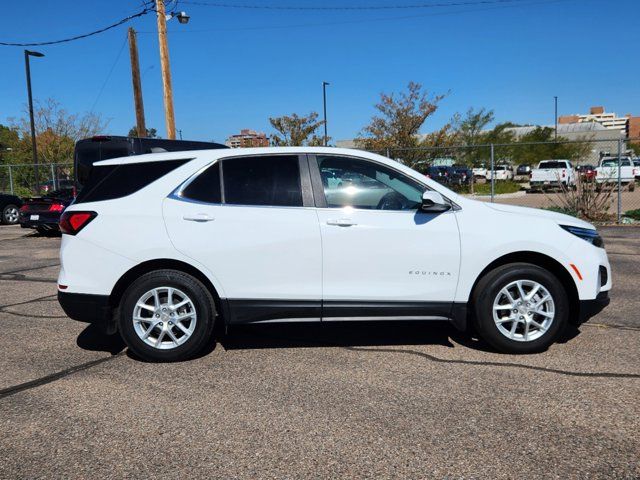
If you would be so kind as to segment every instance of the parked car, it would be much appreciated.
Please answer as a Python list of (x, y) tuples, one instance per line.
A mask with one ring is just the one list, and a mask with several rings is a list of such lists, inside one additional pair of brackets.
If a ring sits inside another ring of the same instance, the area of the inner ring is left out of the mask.
[(59, 221), (62, 213), (72, 202), (74, 198), (74, 188), (65, 188), (67, 189), (58, 190), (51, 192), (41, 197), (27, 199), (19, 211), (19, 222), (22, 228), (27, 228), (36, 229), (39, 233), (59, 232)]
[(516, 171), (516, 175), (521, 176), (526, 176), (530, 175), (531, 171), (532, 170), (530, 165), (528, 164), (522, 164), (517, 167)]
[(460, 178), (460, 184), (464, 184), (468, 185), (472, 181), (473, 177), (473, 170), (464, 165), (460, 165), (454, 164), (453, 167), (455, 174)]
[(638, 172), (638, 167), (635, 166), (630, 157), (626, 156), (620, 158), (611, 156), (602, 158), (599, 165), (596, 169), (595, 181), (598, 186), (609, 185), (613, 186), (619, 182), (623, 186), (628, 186), (630, 192), (635, 190), (635, 182), (636, 176), (640, 175)]
[(486, 179), (487, 177), (487, 169), (484, 165), (480, 165), (480, 166), (472, 168), (473, 177), (476, 179)]
[(636, 158), (632, 160), (635, 168), (636, 167), (636, 173), (635, 177), (637, 181), (638, 180), (640, 179), (640, 158)]
[(427, 178), (431, 178), (440, 183), (444, 185), (461, 185), (466, 183), (466, 179), (453, 167), (447, 166), (432, 166), (427, 169), (426, 174)]
[(74, 187), (74, 181), (67, 179), (60, 179), (55, 181), (51, 180), (44, 182), (40, 187), (42, 193), (46, 193), (51, 192), (55, 190), (59, 190), (70, 189)]
[(0, 193), (0, 224), (13, 225), (18, 223), (18, 212), (23, 203), (23, 201), (18, 197), (12, 194), (8, 194)]
[[(282, 147), (206, 151), (132, 156), (97, 162), (75, 202), (63, 212), (58, 300), (69, 317), (103, 325), (107, 332), (120, 334), (133, 353), (147, 360), (174, 361), (192, 357), (212, 342), (215, 321), (231, 325), (280, 321), (393, 320), (424, 320), (447, 319), (464, 331), (470, 320), (481, 337), (501, 352), (524, 353), (542, 350), (559, 337), (568, 321), (582, 321), (606, 305), (611, 284), (610, 267), (601, 237), (590, 223), (555, 212), (475, 201), (461, 196), (410, 168), (379, 155), (358, 150), (321, 147)], [(385, 188), (365, 188), (343, 182), (342, 194), (334, 195), (342, 179), (361, 178)]]
[[(508, 180), (513, 180), (514, 177), (512, 168), (507, 165), (498, 165), (494, 167), (495, 180), (499, 180), (503, 181)], [(491, 180), (493, 176), (491, 170), (487, 170), (487, 180)]]
[(583, 164), (575, 166), (575, 171), (579, 174), (580, 178), (587, 181), (591, 181), (595, 179), (596, 173), (596, 167), (592, 165), (588, 164)]
[(78, 192), (89, 177), (94, 162), (113, 158), (152, 153), (209, 149), (225, 149), (229, 147), (218, 143), (183, 140), (172, 140), (156, 138), (146, 138), (100, 135), (78, 141), (75, 145), (74, 157), (75, 186)]
[(571, 161), (562, 159), (563, 160), (544, 160), (539, 163), (536, 169), (532, 170), (530, 180), (530, 186), (532, 190), (544, 190), (553, 188), (570, 187), (575, 184), (575, 174)]

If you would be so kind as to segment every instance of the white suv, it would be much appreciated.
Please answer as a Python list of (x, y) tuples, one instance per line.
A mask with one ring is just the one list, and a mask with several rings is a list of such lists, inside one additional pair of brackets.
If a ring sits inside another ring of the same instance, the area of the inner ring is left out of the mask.
[(543, 350), (559, 336), (568, 320), (584, 320), (606, 306), (611, 285), (610, 267), (602, 240), (592, 225), (572, 217), (547, 211), (478, 202), (464, 198), (399, 163), (375, 154), (349, 149), (292, 147), (160, 153), (96, 162), (81, 193), (61, 217), (62, 240), (58, 298), (67, 315), (77, 320), (103, 323), (107, 333), (119, 333), (133, 352), (148, 360), (171, 361), (192, 357), (213, 340), (214, 321), (228, 325), (280, 321), (391, 320), (450, 320), (459, 330), (473, 326), (487, 342), (503, 352), (522, 353)]

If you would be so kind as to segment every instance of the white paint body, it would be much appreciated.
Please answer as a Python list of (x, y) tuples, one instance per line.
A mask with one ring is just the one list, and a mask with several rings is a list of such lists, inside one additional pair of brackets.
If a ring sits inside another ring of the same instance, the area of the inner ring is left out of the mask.
[[(133, 194), (119, 199), (69, 206), (68, 211), (94, 210), (99, 215), (76, 236), (63, 235), (60, 255), (62, 264), (58, 283), (66, 286), (65, 292), (110, 295), (117, 281), (130, 269), (143, 262), (158, 259), (171, 259), (189, 263), (209, 279), (221, 298), (248, 299), (422, 301), (467, 302), (474, 284), (483, 270), (496, 259), (513, 252), (536, 252), (553, 258), (565, 268), (574, 280), (580, 300), (588, 300), (611, 288), (611, 274), (606, 285), (599, 285), (598, 269), (602, 264), (610, 272), (606, 252), (560, 228), (559, 224), (594, 229), (592, 225), (573, 217), (547, 211), (479, 202), (460, 196), (417, 172), (392, 160), (368, 152), (333, 148), (298, 148), (288, 147), (151, 154), (103, 161), (97, 165), (145, 162), (184, 158), (194, 159)], [(416, 221), (416, 212), (304, 207), (257, 207), (207, 204), (177, 200), (170, 195), (181, 184), (206, 166), (220, 159), (246, 155), (279, 153), (349, 155), (378, 162), (400, 171), (455, 203), (459, 208), (444, 213), (428, 215), (428, 221)], [(210, 216), (213, 221), (195, 222), (184, 219), (196, 215)], [(336, 225), (336, 220), (348, 220), (353, 224), (347, 227)], [(571, 264), (578, 268), (583, 278), (579, 279)]]
[(530, 181), (531, 183), (546, 184), (556, 184), (561, 183), (567, 185), (573, 185), (575, 182), (575, 173), (571, 164), (568, 160), (553, 160), (558, 164), (563, 166), (556, 168), (546, 168), (545, 165), (547, 161), (541, 161), (536, 169), (532, 170)]
[[(636, 176), (640, 176), (640, 168), (636, 167), (633, 162), (629, 157), (621, 157), (620, 162), (620, 167), (618, 167), (618, 157), (603, 157), (600, 162), (600, 164), (596, 169), (596, 175), (595, 179), (597, 183), (617, 183), (620, 175), (620, 182), (624, 184), (635, 181)], [(611, 166), (611, 162), (615, 162), (615, 165)], [(602, 166), (604, 162), (606, 166)]]

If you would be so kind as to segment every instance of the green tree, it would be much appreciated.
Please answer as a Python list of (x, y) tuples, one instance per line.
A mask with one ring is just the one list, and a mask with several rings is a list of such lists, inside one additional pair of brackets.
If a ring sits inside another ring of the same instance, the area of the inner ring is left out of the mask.
[(324, 137), (317, 131), (324, 123), (324, 121), (318, 121), (318, 113), (312, 112), (305, 116), (300, 116), (294, 113), (290, 115), (286, 115), (279, 117), (269, 118), (270, 123), (277, 133), (271, 136), (272, 143), (276, 146), (317, 146), (324, 145)]
[[(157, 131), (155, 128), (146, 128), (146, 138), (162, 138), (158, 136)], [(132, 126), (127, 135), (129, 137), (136, 137), (138, 136), (137, 127), (138, 126)]]
[(464, 145), (474, 145), (484, 143), (484, 138), (486, 134), (487, 126), (494, 121), (494, 111), (481, 108), (476, 111), (473, 107), (468, 109), (465, 115), (455, 114), (451, 122), (458, 143)]
[[(392, 156), (399, 157), (408, 165), (416, 165), (419, 161), (424, 159), (425, 153), (413, 149), (420, 147), (423, 142), (418, 134), (428, 117), (435, 112), (445, 95), (430, 96), (419, 83), (409, 82), (406, 91), (399, 93), (381, 94), (379, 103), (374, 106), (379, 113), (373, 116), (369, 124), (363, 128), (356, 140), (356, 145), (360, 148), (383, 153), (389, 148)], [(442, 142), (448, 129), (426, 137), (426, 144)]]

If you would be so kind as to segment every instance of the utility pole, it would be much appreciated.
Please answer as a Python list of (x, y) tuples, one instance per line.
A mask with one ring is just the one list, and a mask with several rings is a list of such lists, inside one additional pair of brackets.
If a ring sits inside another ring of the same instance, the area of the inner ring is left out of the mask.
[(138, 137), (146, 137), (146, 130), (144, 109), (142, 93), (140, 72), (136, 33), (132, 27), (129, 27), (128, 32), (128, 38), (130, 53), (130, 58), (135, 109), (136, 117), (136, 128)]
[(554, 96), (554, 100), (555, 112), (554, 116), (555, 120), (555, 139), (557, 142), (558, 130), (558, 97), (556, 96)]
[(174, 140), (176, 137), (174, 113), (169, 55), (167, 40), (166, 23), (166, 14), (164, 0), (156, 0), (158, 34), (163, 87), (163, 96), (165, 112), (165, 117), (167, 134), (167, 138)]
[(322, 82), (323, 90), (323, 103), (324, 125), (324, 146), (327, 146), (328, 141), (327, 130), (327, 114), (326, 93), (326, 86), (330, 85), (328, 82), (324, 81)]

